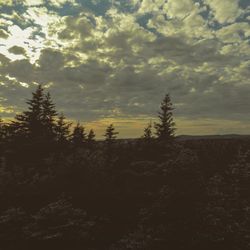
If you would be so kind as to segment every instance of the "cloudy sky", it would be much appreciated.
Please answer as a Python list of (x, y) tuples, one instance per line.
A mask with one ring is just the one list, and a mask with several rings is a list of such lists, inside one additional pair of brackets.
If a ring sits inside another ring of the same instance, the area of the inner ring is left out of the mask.
[(87, 128), (94, 127), (100, 137), (107, 124), (113, 122), (120, 132), (120, 137), (132, 137), (141, 135), (143, 126), (155, 118), (161, 101), (165, 93), (170, 93), (175, 107), (174, 114), (178, 129), (177, 134), (214, 134), (237, 133), (250, 134), (250, 0), (244, 0), (0, 0), (0, 116), (8, 120), (26, 107), (25, 100), (30, 97), (37, 84), (43, 84), (51, 93), (59, 111), (63, 112), (69, 119), (82, 121)]

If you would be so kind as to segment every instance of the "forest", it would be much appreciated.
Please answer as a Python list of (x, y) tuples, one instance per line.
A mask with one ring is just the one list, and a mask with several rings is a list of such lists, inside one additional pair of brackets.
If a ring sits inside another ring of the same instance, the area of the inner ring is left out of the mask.
[(50, 94), (40, 84), (27, 102), (27, 109), (18, 115), (10, 123), (0, 120), (0, 242), (13, 242), (37, 240), (68, 241), (78, 243), (85, 249), (90, 250), (106, 249), (111, 250), (224, 250), (241, 250), (250, 249), (250, 139), (246, 137), (184, 139), (180, 140), (175, 134), (176, 129), (173, 116), (173, 105), (168, 93), (159, 105), (158, 120), (155, 124), (149, 123), (142, 132), (142, 137), (137, 139), (118, 139), (118, 132), (112, 123), (107, 127), (103, 140), (96, 140), (94, 130), (87, 131), (81, 123), (70, 124), (64, 115), (58, 112)]

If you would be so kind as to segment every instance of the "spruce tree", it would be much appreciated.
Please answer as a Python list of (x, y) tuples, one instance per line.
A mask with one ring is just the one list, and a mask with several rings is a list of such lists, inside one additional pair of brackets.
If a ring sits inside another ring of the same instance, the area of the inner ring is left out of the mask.
[(156, 134), (158, 139), (166, 141), (169, 141), (173, 139), (174, 138), (174, 134), (175, 128), (174, 129), (175, 124), (173, 120), (173, 115), (172, 110), (173, 112), (173, 107), (169, 94), (166, 94), (166, 95), (162, 102), (160, 106), (160, 110), (158, 113), (159, 122), (157, 123), (155, 123)]
[(15, 134), (20, 136), (25, 136), (26, 138), (30, 138), (34, 139), (35, 138), (42, 137), (41, 133), (43, 130), (43, 125), (42, 121), (43, 115), (44, 90), (41, 85), (39, 85), (35, 92), (32, 93), (32, 99), (31, 99), (26, 102), (28, 105), (28, 110), (23, 112), (24, 113), (16, 115), (15, 120), (14, 122), (13, 120), (12, 126), (14, 129)]
[(110, 124), (106, 129), (105, 134), (104, 134), (106, 146), (105, 149), (105, 162), (106, 166), (105, 166), (107, 171), (112, 171), (115, 163), (117, 159), (116, 155), (115, 141), (117, 137), (116, 135), (120, 133), (116, 132), (113, 124)]
[(110, 124), (107, 128), (105, 134), (104, 133), (105, 141), (109, 144), (113, 143), (114, 141), (117, 137), (116, 135), (120, 133), (116, 132), (115, 133), (115, 129), (113, 124)]
[(70, 135), (70, 129), (71, 123), (69, 123), (65, 121), (66, 119), (63, 113), (61, 113), (58, 118), (56, 122), (55, 129), (56, 136), (56, 140), (60, 143), (66, 143)]
[(4, 122), (1, 118), (0, 116), (0, 143), (4, 143), (2, 142), (8, 137), (9, 127), (7, 123), (4, 123)]
[(95, 136), (96, 136), (93, 129), (90, 129), (90, 130), (87, 137), (87, 142), (89, 143), (93, 143), (95, 140)]
[(43, 109), (42, 120), (44, 127), (45, 131), (45, 135), (49, 136), (50, 138), (54, 138), (56, 135), (56, 130), (55, 132), (56, 125), (55, 120), (56, 122), (57, 112), (55, 108), (55, 104), (52, 101), (50, 93), (48, 92), (45, 96), (43, 102)]
[(2, 134), (3, 125), (3, 121), (0, 116), (0, 138)]
[(15, 121), (12, 122), (11, 127), (12, 135), (17, 136), (22, 140), (25, 138), (34, 141), (34, 140), (38, 141), (43, 142), (53, 141), (56, 136), (56, 131), (55, 133), (57, 111), (49, 93), (45, 94), (43, 87), (39, 84), (37, 88), (32, 94), (32, 98), (26, 102), (28, 105), (28, 110), (23, 112), (15, 116)]
[(73, 145), (78, 146), (82, 145), (85, 141), (86, 143), (86, 137), (85, 128), (78, 122), (76, 126), (75, 126), (73, 131), (71, 140), (73, 144)]
[(148, 141), (152, 139), (153, 137), (152, 128), (152, 124), (151, 122), (149, 123), (148, 124), (144, 129), (144, 133), (142, 137), (144, 140)]
[(3, 121), (0, 116), (0, 143), (1, 143), (4, 137), (4, 126)]

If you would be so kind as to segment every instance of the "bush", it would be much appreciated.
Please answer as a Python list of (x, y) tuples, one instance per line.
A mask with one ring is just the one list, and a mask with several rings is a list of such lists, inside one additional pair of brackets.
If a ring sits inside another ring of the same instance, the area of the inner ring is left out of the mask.
[(48, 239), (67, 239), (74, 240), (72, 239), (90, 240), (89, 235), (90, 228), (94, 225), (94, 222), (87, 219), (87, 215), (85, 211), (78, 209), (73, 208), (71, 203), (64, 199), (61, 199), (57, 201), (49, 204), (43, 208), (40, 209), (36, 214), (32, 216), (33, 222), (28, 225), (25, 229), (26, 233), (28, 239), (37, 239), (41, 240)]
[(0, 241), (5, 240), (11, 240), (11, 241), (24, 239), (24, 226), (27, 222), (29, 218), (24, 211), (20, 208), (10, 208), (2, 213), (0, 217)]

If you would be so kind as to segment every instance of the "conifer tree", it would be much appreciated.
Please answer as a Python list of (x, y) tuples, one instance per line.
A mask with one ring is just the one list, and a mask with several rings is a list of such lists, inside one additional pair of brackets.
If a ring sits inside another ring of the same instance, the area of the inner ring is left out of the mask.
[(159, 140), (169, 140), (173, 139), (174, 135), (175, 127), (174, 129), (175, 124), (173, 120), (173, 115), (172, 110), (173, 112), (173, 107), (169, 94), (166, 94), (166, 95), (162, 102), (160, 106), (160, 112), (158, 112), (159, 123), (155, 123), (156, 134)]
[(8, 124), (4, 123), (2, 119), (1, 118), (0, 116), (0, 143), (2, 143), (8, 136), (9, 128)]
[(12, 135), (17, 136), (23, 139), (28, 138), (32, 140), (38, 140), (44, 142), (48, 140), (54, 140), (56, 135), (55, 128), (56, 124), (55, 121), (57, 114), (55, 107), (55, 105), (52, 101), (51, 97), (49, 93), (45, 94), (42, 86), (38, 85), (37, 89), (32, 93), (32, 98), (26, 102), (28, 105), (28, 110), (23, 112), (20, 114), (16, 115), (15, 119), (12, 123), (10, 128)]
[(78, 122), (76, 126), (75, 126), (73, 131), (71, 140), (73, 144), (73, 145), (78, 146), (82, 145), (85, 141), (86, 143), (86, 137), (85, 128)]
[(61, 143), (67, 142), (68, 139), (70, 135), (70, 129), (71, 123), (69, 123), (65, 121), (66, 119), (63, 113), (62, 112), (59, 116), (57, 121), (56, 122), (55, 130), (56, 136), (56, 140)]
[(4, 128), (3, 121), (0, 116), (0, 142), (1, 142), (4, 136)]
[(45, 130), (46, 135), (53, 138), (57, 135), (56, 134), (55, 129), (56, 125), (55, 121), (57, 116), (57, 112), (55, 108), (55, 104), (52, 101), (50, 93), (48, 92), (45, 96), (43, 102), (43, 109), (42, 120)]
[(116, 132), (113, 124), (110, 124), (106, 129), (105, 134), (104, 134), (106, 146), (105, 151), (105, 161), (106, 167), (108, 171), (112, 171), (112, 170), (117, 159), (115, 149), (115, 143), (114, 143), (117, 137), (118, 132)]
[(43, 131), (43, 125), (42, 121), (43, 115), (44, 90), (41, 85), (39, 85), (35, 92), (32, 93), (32, 99), (31, 99), (26, 102), (28, 105), (28, 110), (23, 112), (24, 113), (16, 115), (15, 120), (12, 124), (12, 126), (14, 130), (17, 135), (22, 135), (29, 138), (37, 138), (42, 136), (40, 131)]
[(89, 143), (93, 143), (95, 140), (95, 136), (96, 136), (93, 129), (90, 129), (90, 130), (87, 137), (87, 142)]
[(152, 139), (153, 137), (152, 128), (152, 124), (151, 122), (149, 123), (148, 124), (144, 129), (144, 133), (142, 137), (144, 139), (147, 141)]
[(113, 124), (110, 124), (107, 128), (105, 134), (104, 133), (105, 141), (109, 144), (113, 143), (114, 141), (117, 137), (116, 135), (120, 133), (116, 132), (115, 133), (115, 129)]

